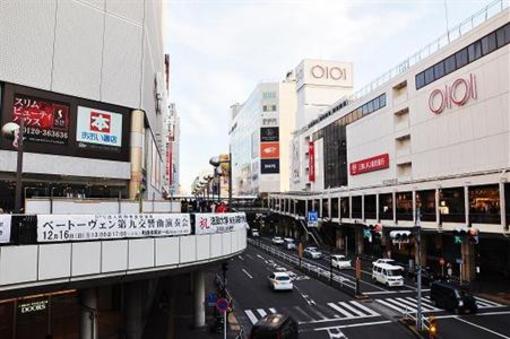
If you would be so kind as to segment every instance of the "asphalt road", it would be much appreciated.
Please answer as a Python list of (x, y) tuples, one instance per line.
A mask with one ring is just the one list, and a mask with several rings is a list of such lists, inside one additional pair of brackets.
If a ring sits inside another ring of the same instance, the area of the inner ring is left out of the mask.
[[(261, 241), (266, 245), (265, 250), (251, 244), (243, 254), (233, 259), (229, 269), (228, 280), (229, 289), (235, 301), (234, 306), (236, 316), (244, 328), (249, 333), (251, 326), (268, 313), (287, 313), (299, 322), (300, 338), (413, 338), (412, 334), (397, 321), (407, 312), (415, 312), (417, 303), (413, 286), (396, 289), (390, 289), (373, 283), (367, 274), (363, 279), (362, 290), (365, 294), (365, 299), (355, 299), (352, 295), (316, 279), (313, 274), (300, 272), (287, 260), (296, 254), (273, 244), (266, 240)], [(432, 315), (438, 318), (439, 338), (453, 338), (459, 336), (463, 338), (510, 338), (510, 307), (484, 299), (478, 298), (479, 313), (475, 315), (453, 315), (432, 305), (426, 290), (422, 304), (425, 317)], [(294, 287), (293, 292), (274, 292), (270, 289), (267, 277), (277, 267), (283, 267), (295, 274)], [(329, 272), (329, 263), (327, 258), (322, 260), (305, 259), (304, 262), (321, 267)], [(354, 271), (341, 271), (335, 270), (335, 274), (341, 274), (348, 279), (353, 279)]]

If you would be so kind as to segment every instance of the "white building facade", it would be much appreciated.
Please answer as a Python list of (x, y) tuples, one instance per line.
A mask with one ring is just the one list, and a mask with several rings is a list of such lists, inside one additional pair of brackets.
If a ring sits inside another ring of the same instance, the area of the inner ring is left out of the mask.
[[(25, 137), (24, 176), (26, 191), (39, 195), (49, 195), (53, 187), (55, 195), (76, 194), (101, 197), (108, 196), (134, 197), (141, 193), (152, 199), (161, 197), (164, 159), (158, 139), (166, 112), (168, 94), (165, 85), (165, 69), (163, 47), (163, 28), (164, 7), (161, 1), (148, 1), (138, 0), (122, 2), (112, 0), (92, 1), (9, 1), (0, 3), (0, 35), (2, 42), (0, 53), (1, 125), (24, 118), (26, 124)], [(0, 140), (0, 178), (3, 194), (0, 198), (5, 208), (10, 209), (10, 195), (16, 164), (16, 153), (10, 141), (3, 135)], [(98, 119), (105, 124), (93, 124)]]
[[(497, 2), (494, 6), (450, 33), (446, 40), (438, 40), (423, 58), (421, 53), (404, 62), (399, 69), (369, 89), (341, 99), (327, 109), (318, 119), (296, 131), (296, 142), (304, 146), (292, 162), (304, 167), (292, 188), (294, 192), (270, 196), (270, 208), (298, 218), (305, 218), (308, 211), (317, 210), (323, 221), (324, 231), (330, 233), (340, 248), (355, 249), (357, 253), (376, 249), (376, 255), (406, 256), (405, 252), (393, 245), (388, 231), (407, 229), (419, 223), (426, 234), (421, 249), (409, 248), (409, 255), (419, 256), (432, 266), (451, 264), (461, 280), (470, 281), (478, 279), (480, 271), (508, 278), (510, 274), (510, 245), (507, 238), (510, 234), (510, 103), (510, 12), (504, 2)], [(373, 231), (375, 227), (380, 240), (363, 239), (363, 230)]]

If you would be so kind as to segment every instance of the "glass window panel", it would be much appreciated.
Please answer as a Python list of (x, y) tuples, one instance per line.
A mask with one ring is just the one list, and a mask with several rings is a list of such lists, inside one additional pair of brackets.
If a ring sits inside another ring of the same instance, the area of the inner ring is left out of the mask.
[(429, 68), (425, 71), (425, 84), (428, 84), (434, 81), (434, 76), (433, 67)]
[(435, 194), (435, 190), (427, 190), (423, 191), (416, 191), (416, 206), (420, 208), (421, 218), (422, 221), (436, 221), (436, 211)]
[(439, 210), (442, 222), (458, 222), (462, 223), (465, 222), (465, 213), (464, 192), (464, 188), (461, 187), (457, 188), (452, 188), (442, 189), (440, 193)]
[(477, 41), (469, 46), (468, 47), (468, 61), (470, 62), (474, 62), (472, 61), (476, 60), (482, 56), (481, 47), (481, 42), (479, 41)]
[(491, 185), (475, 186), (469, 187), (469, 219), (471, 223), (480, 223), (499, 224), (501, 223), (500, 214), (500, 204), (499, 185), (495, 184), (496, 185)]
[(456, 62), (455, 55), (453, 55), (444, 60), (446, 61), (443, 62), (445, 63), (445, 74), (448, 74), (456, 70)]
[(368, 104), (368, 112), (371, 113), (374, 111), (373, 101), (370, 101)]
[(379, 97), (375, 98), (373, 101), (373, 105), (374, 111), (378, 110), (380, 108), (379, 104), (380, 106), (380, 102)]
[(380, 219), (391, 220), (393, 219), (393, 198), (391, 193), (387, 193), (389, 194), (380, 194), (379, 197), (379, 217)]
[(381, 108), (386, 106), (386, 94), (384, 94), (380, 96), (380, 106)]
[(504, 26), (505, 44), (509, 44), (510, 42), (510, 23)]
[(425, 84), (424, 72), (420, 72), (422, 73), (417, 74), (415, 78), (416, 85), (416, 89), (418, 89), (422, 88)]
[(457, 69), (462, 67), (466, 65), (468, 62), (468, 55), (467, 48), (465, 48), (456, 53), (456, 59)]
[(495, 31), (487, 36), (481, 39), (482, 47), (482, 51), (483, 55), (485, 55), (495, 50), (497, 46), (496, 41), (496, 36)]
[(438, 64), (434, 65), (434, 75), (435, 79), (438, 79), (444, 76), (444, 62), (439, 62)]
[(499, 48), (505, 45), (505, 36), (504, 27), (503, 27), (499, 29), (498, 29), (496, 33), (497, 43), (497, 48)]

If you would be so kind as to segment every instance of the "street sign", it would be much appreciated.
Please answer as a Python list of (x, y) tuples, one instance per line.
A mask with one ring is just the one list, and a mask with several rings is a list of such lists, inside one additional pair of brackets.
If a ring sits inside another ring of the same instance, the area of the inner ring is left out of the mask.
[(308, 214), (308, 227), (318, 227), (318, 212), (316, 211), (309, 211)]
[(217, 299), (217, 294), (214, 292), (210, 292), (207, 296), (207, 305), (210, 306), (215, 306), (218, 298)]
[(229, 308), (229, 303), (227, 299), (223, 298), (219, 298), (216, 302), (216, 308), (221, 312), (226, 312)]

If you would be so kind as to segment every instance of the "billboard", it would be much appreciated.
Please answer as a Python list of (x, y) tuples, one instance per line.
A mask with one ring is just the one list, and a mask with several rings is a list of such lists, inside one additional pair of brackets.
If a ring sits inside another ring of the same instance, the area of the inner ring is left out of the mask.
[(122, 115), (93, 108), (78, 106), (77, 119), (77, 126), (76, 139), (79, 143), (79, 147), (88, 147), (81, 144), (90, 144), (111, 147), (121, 147), (122, 137)]
[(262, 159), (261, 162), (261, 174), (278, 174), (279, 172), (279, 159)]
[(277, 127), (262, 127), (260, 131), (260, 141), (263, 142), (272, 142), (279, 141), (279, 128)]
[(30, 142), (60, 144), (67, 144), (69, 139), (70, 111), (69, 105), (64, 104), (29, 96), (21, 95), (16, 95), (13, 102), (12, 117), (12, 121), (19, 124), (23, 116), (25, 128), (24, 131), (25, 140)]
[(350, 175), (356, 175), (375, 171), (383, 169), (389, 168), (389, 157), (388, 153), (387, 153), (357, 161), (350, 164)]
[(308, 179), (310, 182), (314, 182), (315, 180), (315, 154), (314, 141), (310, 141), (308, 147), (309, 159), (309, 172)]

